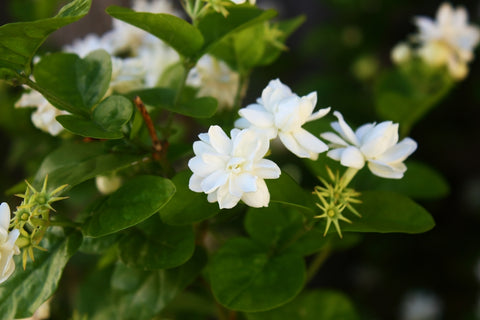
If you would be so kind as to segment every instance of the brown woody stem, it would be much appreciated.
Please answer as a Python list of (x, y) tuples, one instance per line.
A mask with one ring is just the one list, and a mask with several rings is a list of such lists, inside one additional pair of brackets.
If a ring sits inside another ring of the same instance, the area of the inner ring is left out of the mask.
[(148, 130), (150, 137), (152, 141), (153, 153), (152, 152), (153, 159), (158, 160), (162, 159), (162, 153), (165, 152), (164, 147), (159, 139), (154, 126), (151, 118), (144, 104), (139, 96), (134, 97), (134, 103), (137, 108), (140, 112), (143, 118)]

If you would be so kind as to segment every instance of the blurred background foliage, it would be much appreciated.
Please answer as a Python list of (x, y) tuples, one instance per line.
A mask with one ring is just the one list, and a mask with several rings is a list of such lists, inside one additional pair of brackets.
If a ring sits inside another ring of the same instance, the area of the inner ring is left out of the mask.
[[(309, 286), (341, 290), (349, 296), (364, 319), (406, 319), (401, 310), (412, 291), (435, 297), (434, 301), (441, 310), (441, 315), (433, 319), (480, 319), (480, 313), (480, 176), (478, 152), (480, 148), (480, 62), (478, 58), (471, 63), (469, 76), (454, 87), (446, 98), (413, 127), (410, 136), (418, 142), (419, 147), (412, 158), (428, 164), (443, 174), (450, 185), (450, 193), (440, 200), (419, 201), (434, 216), (437, 225), (432, 231), (418, 235), (394, 234), (365, 234), (359, 246), (332, 255)], [(253, 102), (270, 79), (278, 77), (301, 96), (315, 90), (318, 94), (318, 107), (330, 106), (346, 115), (353, 127), (363, 123), (383, 120), (375, 112), (373, 94), (376, 79), (391, 65), (390, 52), (393, 46), (415, 32), (413, 17), (417, 15), (434, 16), (440, 1), (394, 0), (258, 0), (259, 6), (277, 8), (282, 19), (302, 14), (307, 17), (306, 23), (289, 39), (288, 49), (273, 66), (256, 69), (252, 76), (244, 105)], [(0, 136), (1, 154), (0, 189), (3, 200), (17, 205), (18, 200), (5, 194), (11, 187), (34, 174), (44, 155), (58, 146), (59, 140), (33, 127), (30, 120), (31, 109), (14, 109), (13, 104), (20, 95), (21, 89), (8, 87), (0, 82)], [(128, 1), (95, 0), (90, 13), (86, 18), (63, 29), (53, 35), (41, 50), (52, 50), (90, 32), (102, 33), (109, 29), (110, 21), (104, 10), (109, 4), (128, 5)], [(64, 1), (52, 0), (5, 0), (0, 3), (0, 22), (27, 21), (51, 16)], [(88, 256), (76, 256), (71, 263), (75, 268), (68, 269), (59, 290), (71, 291), (76, 278), (81, 276), (82, 260)], [(76, 210), (76, 206), (94, 187), (91, 181), (70, 192), (72, 200), (63, 202), (58, 210)], [(471, 1), (467, 3), (451, 3), (466, 6), (472, 23), (480, 25), (480, 1)], [(62, 319), (61, 313), (71, 314), (66, 296), (58, 293), (56, 307), (65, 310), (53, 310), (52, 319)]]

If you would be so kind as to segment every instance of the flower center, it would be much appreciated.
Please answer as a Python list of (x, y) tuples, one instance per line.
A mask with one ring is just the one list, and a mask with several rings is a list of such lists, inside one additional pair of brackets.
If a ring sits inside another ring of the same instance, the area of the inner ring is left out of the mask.
[(230, 173), (237, 174), (241, 173), (243, 170), (243, 165), (246, 159), (234, 157), (236, 158), (231, 158), (229, 162), (227, 164), (226, 170), (230, 172)]

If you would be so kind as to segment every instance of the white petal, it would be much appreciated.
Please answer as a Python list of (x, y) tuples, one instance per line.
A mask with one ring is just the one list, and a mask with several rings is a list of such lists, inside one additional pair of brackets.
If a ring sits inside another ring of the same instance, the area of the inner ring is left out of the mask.
[(417, 147), (417, 143), (413, 139), (409, 138), (406, 138), (394, 146), (390, 148), (378, 158), (379, 161), (387, 163), (400, 162), (404, 161), (405, 159), (415, 151)]
[(266, 159), (262, 159), (256, 163), (255, 164), (253, 170), (254, 174), (260, 178), (265, 179), (275, 179), (280, 177), (281, 171), (277, 164), (274, 162), (270, 160)]
[(267, 207), (269, 203), (270, 199), (270, 195), (268, 189), (264, 180), (262, 179), (258, 179), (257, 182), (257, 191), (253, 192), (244, 193), (241, 199), (244, 203), (251, 207), (257, 207), (255, 208), (263, 207)]
[(337, 161), (340, 161), (341, 158), (343, 153), (345, 150), (345, 148), (340, 148), (336, 149), (332, 149), (328, 151), (327, 156)]
[(301, 102), (299, 97), (295, 95), (292, 95), (284, 99), (279, 102), (278, 107), (275, 113), (275, 117), (274, 122), (275, 126), (281, 131), (288, 133), (301, 127), (307, 118), (303, 119), (300, 110), (300, 106)]
[[(248, 128), (252, 125), (251, 124), (247, 119), (243, 118), (239, 118), (234, 122), (234, 126), (241, 129)], [(232, 139), (233, 141), (233, 136)]]
[(203, 192), (203, 190), (201, 186), (201, 182), (203, 181), (203, 177), (201, 177), (195, 174), (194, 174), (190, 177), (189, 182), (189, 189), (195, 192)]
[(368, 123), (359, 127), (355, 132), (355, 134), (359, 141), (363, 141), (364, 140), (364, 136), (370, 132), (375, 126), (375, 124), (373, 123)]
[(195, 155), (199, 156), (205, 153), (216, 153), (212, 146), (202, 141), (195, 141), (193, 144), (193, 148)]
[(316, 92), (312, 92), (307, 96), (301, 97), (299, 101), (299, 108), (300, 118), (302, 121), (302, 123), (305, 123), (309, 118), (311, 116), (316, 104), (317, 99), (317, 95)]
[(254, 154), (257, 150), (258, 146), (258, 138), (263, 136), (260, 136), (258, 131), (251, 129), (244, 129), (238, 133), (233, 141), (232, 156), (237, 157), (248, 158)]
[(6, 202), (2, 202), (0, 206), (0, 228), (1, 228), (8, 231), (11, 217), (11, 214), (9, 206)]
[(280, 133), (279, 134), (280, 139), (286, 148), (296, 155), (301, 158), (310, 158), (311, 156), (310, 152), (301, 147), (292, 134)]
[(358, 148), (352, 146), (348, 146), (350, 147), (345, 148), (342, 153), (340, 162), (343, 166), (350, 167), (358, 169), (360, 169), (364, 166), (365, 162), (364, 158), (362, 154)]
[(368, 166), (371, 172), (375, 175), (385, 178), (395, 179), (399, 179), (403, 177), (403, 175), (407, 168), (406, 167), (403, 163), (398, 163), (394, 165), (385, 164), (378, 161), (369, 161)]
[(210, 127), (208, 132), (210, 139), (210, 143), (214, 149), (218, 152), (222, 154), (230, 154), (232, 145), (231, 141), (228, 136), (227, 136), (223, 130), (223, 129), (216, 125)]
[(302, 147), (307, 150), (311, 153), (316, 153), (316, 154), (324, 152), (328, 150), (328, 146), (323, 142), (319, 139), (306, 130), (302, 128), (300, 128), (300, 130), (295, 131), (293, 134), (294, 138), (297, 140), (301, 147)]
[(211, 145), (210, 143), (210, 139), (208, 133), (200, 133), (198, 136), (200, 140), (210, 145)]
[(384, 152), (392, 146), (395, 145), (398, 140), (398, 124), (394, 124), (390, 121), (386, 121), (377, 125), (363, 136), (360, 149), (366, 158), (372, 158), (380, 156)]
[(247, 108), (244, 108), (239, 110), (239, 114), (253, 125), (262, 128), (266, 128), (270, 127), (274, 125), (274, 119), (272, 114), (266, 111), (263, 111), (255, 110)]
[(348, 146), (348, 143), (346, 142), (336, 134), (332, 132), (325, 132), (320, 135), (322, 138), (330, 142), (335, 145), (340, 146)]
[(447, 26), (451, 24), (452, 22), (453, 14), (454, 12), (452, 7), (449, 3), (445, 2), (440, 6), (440, 7), (437, 12), (436, 17), (437, 22), (441, 25), (445, 25)]
[(327, 108), (319, 109), (318, 111), (312, 114), (308, 117), (307, 122), (319, 119), (323, 117), (327, 114), (328, 114), (331, 108), (329, 107)]
[(217, 192), (217, 200), (219, 204), (220, 209), (229, 209), (234, 207), (240, 201), (240, 197), (236, 197), (235, 195), (230, 194), (228, 185), (223, 185), (225, 186), (220, 187)]
[(359, 142), (352, 129), (348, 126), (340, 112), (336, 111), (335, 111), (333, 115), (337, 117), (338, 121), (331, 124), (331, 125), (341, 136), (343, 138), (348, 142), (354, 145), (358, 146)]
[(196, 157), (191, 158), (188, 163), (188, 166), (193, 173), (201, 177), (205, 177), (209, 175), (213, 172), (217, 170), (218, 170), (217, 166), (204, 162), (201, 157), (196, 156)]
[(201, 183), (201, 187), (203, 191), (204, 192), (208, 194), (214, 191), (221, 186), (225, 185), (226, 184), (228, 180), (229, 174), (224, 171), (218, 171), (214, 172), (205, 178)]
[(229, 193), (237, 197), (242, 197), (244, 192), (253, 192), (257, 190), (257, 185), (256, 183), (257, 177), (254, 176), (248, 173), (237, 175), (233, 175), (229, 180)]

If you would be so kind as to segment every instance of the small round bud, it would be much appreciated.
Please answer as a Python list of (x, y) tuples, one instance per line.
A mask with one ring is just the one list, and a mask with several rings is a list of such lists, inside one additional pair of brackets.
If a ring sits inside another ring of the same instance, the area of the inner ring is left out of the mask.
[(412, 54), (411, 51), (410, 47), (405, 43), (401, 42), (394, 47), (391, 52), (391, 57), (392, 61), (396, 64), (401, 64), (406, 62), (410, 60)]

